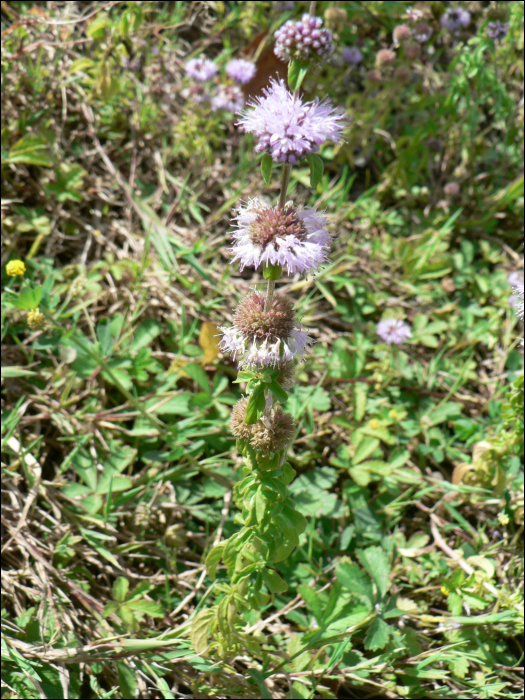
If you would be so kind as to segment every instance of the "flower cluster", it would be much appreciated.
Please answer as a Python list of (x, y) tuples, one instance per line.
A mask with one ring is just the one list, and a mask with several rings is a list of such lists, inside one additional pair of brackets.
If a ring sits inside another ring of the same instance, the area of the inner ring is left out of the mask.
[(274, 52), (278, 58), (287, 62), (295, 60), (305, 61), (314, 56), (326, 61), (332, 54), (334, 50), (331, 31), (323, 27), (323, 21), (317, 17), (311, 17), (307, 14), (304, 14), (301, 21), (295, 22), (289, 19), (275, 34), (275, 43)]
[(471, 16), (469, 12), (462, 8), (449, 8), (444, 14), (441, 19), (441, 25), (451, 33), (456, 32), (469, 26), (471, 20)]
[(251, 425), (245, 423), (248, 402), (248, 398), (243, 398), (233, 407), (230, 424), (232, 433), (236, 438), (245, 441), (264, 456), (287, 449), (292, 439), (296, 428), (294, 420), (290, 414), (284, 412), (280, 406), (271, 409), (264, 418)]
[(335, 108), (329, 100), (308, 102), (304, 103), (298, 96), (289, 92), (283, 81), (277, 82), (273, 81), (263, 92), (263, 97), (257, 99), (249, 105), (251, 109), (242, 113), (238, 125), (246, 132), (255, 134), (258, 140), (256, 152), (268, 152), (276, 162), (295, 163), (310, 154), (317, 152), (321, 143), (329, 139), (337, 143), (342, 140), (346, 119), (345, 114), (342, 110)]
[(363, 55), (361, 51), (356, 47), (344, 47), (341, 53), (343, 60), (347, 63), (351, 65), (357, 65), (363, 61)]
[(317, 268), (326, 261), (330, 245), (330, 235), (325, 228), (326, 218), (314, 208), (298, 209), (288, 202), (285, 208), (264, 206), (256, 197), (237, 210), (236, 223), (237, 229), (233, 234), (234, 244), (232, 248), (234, 255), (232, 262), (239, 260), (241, 271), (246, 266), (252, 266), (256, 269), (262, 264), (277, 266), (287, 269), (288, 274), (307, 273)]
[(388, 345), (401, 345), (406, 340), (412, 336), (412, 334), (408, 324), (401, 320), (390, 318), (378, 323), (376, 330), (378, 336)]
[(189, 59), (185, 66), (187, 75), (195, 81), (181, 91), (183, 97), (197, 103), (203, 103), (211, 101), (211, 110), (216, 111), (222, 110), (235, 113), (239, 112), (245, 104), (244, 94), (238, 84), (245, 85), (255, 76), (257, 70), (255, 64), (243, 59), (233, 59), (226, 64), (225, 70), (227, 78), (223, 83), (215, 80), (213, 84), (204, 85), (215, 78), (219, 70), (215, 63), (204, 57)]
[(219, 345), (221, 350), (231, 353), (233, 357), (240, 356), (240, 366), (254, 368), (282, 366), (297, 357), (303, 357), (312, 340), (295, 319), (292, 302), (286, 296), (276, 295), (267, 309), (265, 296), (258, 292), (253, 292), (242, 301), (236, 311), (233, 328), (219, 328), (224, 334)]
[(487, 28), (487, 34), (489, 38), (496, 42), (500, 41), (506, 37), (509, 29), (509, 22), (504, 22), (497, 20), (488, 23)]
[(20, 260), (13, 260), (8, 262), (6, 266), (6, 275), (13, 277), (18, 276), (22, 276), (26, 273), (26, 268), (24, 262)]

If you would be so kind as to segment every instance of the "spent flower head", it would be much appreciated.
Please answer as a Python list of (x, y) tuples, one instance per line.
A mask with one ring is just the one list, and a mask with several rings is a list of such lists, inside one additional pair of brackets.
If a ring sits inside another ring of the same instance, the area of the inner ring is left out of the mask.
[(347, 120), (344, 111), (333, 106), (328, 99), (321, 101), (303, 102), (299, 96), (288, 91), (283, 81), (277, 82), (273, 81), (263, 92), (263, 97), (258, 98), (249, 104), (249, 108), (242, 113), (238, 125), (246, 132), (255, 134), (258, 140), (255, 150), (259, 153), (266, 151), (271, 155), (274, 161), (294, 163), (312, 153), (316, 153), (323, 142), (330, 139), (338, 144), (343, 138), (343, 133)]
[(213, 111), (224, 110), (236, 113), (240, 111), (244, 105), (245, 102), (244, 95), (241, 89), (238, 85), (231, 84), (229, 85), (219, 85), (211, 101), (211, 106)]
[(236, 223), (237, 229), (233, 234), (234, 244), (232, 248), (234, 255), (232, 262), (239, 260), (241, 271), (246, 266), (252, 266), (256, 269), (261, 265), (279, 266), (286, 269), (288, 274), (307, 273), (317, 268), (327, 260), (331, 239), (325, 227), (326, 217), (314, 208), (296, 209), (290, 201), (284, 208), (264, 206), (256, 197), (237, 210)]
[(185, 67), (187, 75), (192, 78), (201, 82), (204, 82), (214, 77), (217, 72), (217, 65), (210, 60), (204, 57), (191, 59), (186, 63)]
[(6, 266), (6, 274), (12, 277), (25, 275), (26, 269), (24, 262), (20, 260), (13, 260), (8, 262)]
[(313, 56), (325, 61), (329, 59), (334, 50), (331, 31), (323, 26), (323, 20), (318, 17), (311, 17), (307, 14), (304, 14), (301, 21), (295, 22), (289, 20), (276, 31), (274, 51), (277, 57), (284, 61), (300, 60), (304, 61), (308, 60)]
[(393, 31), (393, 40), (396, 45), (403, 41), (410, 39), (412, 35), (412, 31), (408, 24), (402, 24), (395, 27)]
[(231, 59), (226, 66), (226, 72), (229, 77), (239, 83), (246, 84), (250, 82), (255, 75), (257, 71), (255, 64), (249, 61), (242, 59)]
[(412, 336), (412, 334), (408, 324), (401, 320), (391, 318), (378, 323), (376, 331), (378, 336), (387, 344), (391, 345), (394, 344), (399, 345)]
[(258, 292), (254, 292), (242, 300), (236, 312), (233, 328), (219, 328), (224, 334), (219, 346), (222, 351), (231, 353), (235, 359), (237, 355), (241, 356), (240, 366), (248, 367), (281, 366), (293, 360), (297, 356), (302, 358), (312, 340), (295, 319), (292, 301), (283, 295), (275, 295), (269, 308), (265, 310), (266, 300), (264, 295)]
[(245, 441), (263, 455), (267, 455), (285, 450), (291, 442), (295, 432), (296, 426), (291, 414), (287, 413), (279, 406), (273, 408), (261, 419), (254, 424), (248, 426), (245, 422), (248, 402), (248, 398), (243, 398), (233, 406), (230, 424), (232, 434), (237, 438)]
[(27, 321), (28, 325), (31, 330), (43, 330), (47, 325), (45, 317), (43, 313), (39, 309), (35, 309), (29, 311), (27, 315)]
[(467, 10), (457, 7), (459, 8), (449, 8), (444, 14), (441, 19), (441, 25), (450, 32), (455, 32), (461, 29), (469, 26), (471, 19), (471, 15)]

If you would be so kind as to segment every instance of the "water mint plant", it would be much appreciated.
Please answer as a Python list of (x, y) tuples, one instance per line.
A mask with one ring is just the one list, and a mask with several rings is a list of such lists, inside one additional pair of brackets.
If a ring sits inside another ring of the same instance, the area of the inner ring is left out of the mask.
[[(284, 272), (306, 274), (313, 272), (327, 260), (331, 239), (326, 227), (326, 217), (314, 208), (300, 209), (287, 199), (291, 164), (309, 158), (312, 185), (319, 180), (322, 161), (316, 154), (324, 140), (341, 141), (346, 123), (345, 113), (327, 101), (303, 102), (297, 92), (301, 81), (292, 62), (289, 71), (292, 90), (288, 90), (283, 81), (273, 81), (262, 97), (252, 102), (237, 122), (241, 129), (257, 136), (256, 153), (263, 153), (261, 168), (266, 184), (270, 181), (273, 163), (281, 165), (281, 189), (278, 204), (269, 207), (255, 198), (238, 207), (234, 221), (232, 254), (242, 271), (245, 267), (261, 268), (267, 283), (265, 290), (256, 289), (241, 300), (235, 313), (233, 326), (221, 328), (220, 349), (237, 361), (240, 370), (236, 382), (245, 386), (245, 395), (233, 406), (230, 428), (244, 462), (244, 478), (234, 486), (234, 499), (239, 511), (235, 520), (242, 528), (224, 542), (216, 544), (205, 559), (208, 575), (214, 580), (218, 564), (223, 561), (230, 583), (218, 582), (215, 587), (219, 595), (217, 604), (198, 613), (192, 624), (192, 643), (197, 652), (214, 651), (221, 657), (227, 657), (245, 648), (253, 649), (260, 641), (244, 632), (241, 612), (267, 605), (273, 595), (288, 589), (275, 567), (292, 552), (306, 526), (306, 519), (295, 508), (286, 487), (294, 480), (295, 471), (286, 460), (286, 452), (294, 437), (296, 426), (291, 414), (284, 409), (293, 380), (294, 363), (305, 356), (313, 340), (297, 320), (292, 298), (276, 292), (276, 283)], [(306, 15), (302, 22), (304, 42), (312, 36), (315, 43), (320, 21)], [(213, 640), (208, 648), (209, 633)]]

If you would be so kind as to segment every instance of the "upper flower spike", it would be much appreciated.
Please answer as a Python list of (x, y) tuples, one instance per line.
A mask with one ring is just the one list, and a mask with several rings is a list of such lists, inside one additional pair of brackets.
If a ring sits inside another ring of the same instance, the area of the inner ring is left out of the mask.
[(337, 143), (343, 140), (343, 132), (346, 125), (346, 116), (343, 110), (334, 107), (328, 98), (321, 102), (317, 99), (313, 102), (303, 102), (299, 96), (288, 91), (283, 81), (272, 81), (269, 88), (264, 89), (264, 96), (256, 99), (249, 105), (250, 109), (243, 111), (238, 124), (245, 132), (256, 134), (259, 142), (255, 149), (257, 153), (267, 151), (272, 157), (274, 161), (294, 163), (310, 154), (318, 151), (320, 144), (329, 139)]
[(236, 219), (238, 229), (232, 234), (235, 241), (232, 251), (235, 255), (232, 262), (239, 259), (241, 271), (245, 266), (252, 266), (257, 269), (261, 264), (269, 264), (285, 268), (289, 274), (310, 272), (326, 261), (331, 242), (330, 235), (324, 227), (326, 223), (326, 217), (319, 213), (313, 208), (298, 210), (289, 202), (284, 209), (263, 206), (257, 198), (249, 201), (247, 205), (238, 209)]

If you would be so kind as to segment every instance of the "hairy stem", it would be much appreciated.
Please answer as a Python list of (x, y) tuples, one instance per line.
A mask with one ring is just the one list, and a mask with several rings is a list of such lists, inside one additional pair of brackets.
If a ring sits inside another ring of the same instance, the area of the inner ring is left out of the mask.
[(286, 199), (288, 187), (290, 176), (291, 166), (286, 163), (283, 167), (279, 205), (279, 209), (284, 209), (286, 203)]
[(309, 16), (312, 17), (314, 16), (316, 7), (316, 2), (317, 1), (313, 0), (310, 3)]

